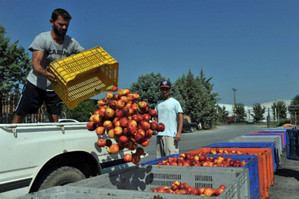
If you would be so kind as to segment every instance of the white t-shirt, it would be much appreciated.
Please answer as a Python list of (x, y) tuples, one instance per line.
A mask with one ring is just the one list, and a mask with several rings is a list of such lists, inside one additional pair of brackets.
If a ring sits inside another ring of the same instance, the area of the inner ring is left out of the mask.
[(179, 102), (175, 99), (171, 97), (172, 98), (170, 98), (166, 100), (159, 100), (155, 108), (158, 114), (158, 121), (159, 123), (163, 123), (165, 126), (165, 130), (162, 132), (158, 132), (157, 136), (166, 136), (175, 137), (177, 133), (178, 123), (178, 113), (183, 113), (182, 107), (181, 106)]
[[(29, 50), (32, 51), (36, 50), (44, 52), (44, 56), (42, 60), (41, 59), (41, 64), (44, 69), (46, 69), (52, 61), (53, 61), (73, 55), (78, 53), (84, 50), (84, 49), (75, 39), (70, 37), (67, 35), (65, 35), (63, 44), (59, 44), (54, 41), (51, 35), (50, 31), (46, 32), (43, 32), (36, 36), (34, 40), (29, 47)], [(28, 75), (27, 80), (36, 86), (44, 90), (48, 90), (48, 91), (52, 90), (51, 83), (47, 78), (38, 74), (32, 69), (31, 70)]]

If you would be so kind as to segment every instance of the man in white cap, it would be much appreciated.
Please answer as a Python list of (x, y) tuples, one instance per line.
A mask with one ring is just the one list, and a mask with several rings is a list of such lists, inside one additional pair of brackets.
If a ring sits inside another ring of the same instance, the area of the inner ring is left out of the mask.
[(179, 154), (179, 148), (178, 143), (181, 139), (181, 135), (183, 127), (183, 120), (184, 120), (182, 107), (179, 102), (170, 95), (172, 89), (169, 81), (165, 80), (160, 83), (160, 89), (162, 100), (158, 101), (156, 108), (158, 115), (155, 119), (156, 121), (165, 125), (165, 130), (162, 132), (158, 132), (157, 137), (157, 149), (156, 147), (157, 154), (157, 158), (174, 154)]

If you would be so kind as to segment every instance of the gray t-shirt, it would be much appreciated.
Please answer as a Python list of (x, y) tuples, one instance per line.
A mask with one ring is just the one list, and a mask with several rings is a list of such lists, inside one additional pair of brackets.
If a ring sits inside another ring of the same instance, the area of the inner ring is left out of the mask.
[[(37, 35), (32, 43), (29, 47), (30, 52), (31, 51), (37, 50), (39, 51), (43, 51), (44, 53), (43, 59), (41, 61), (41, 66), (45, 69), (47, 68), (52, 61), (70, 56), (80, 52), (84, 50), (84, 49), (75, 39), (70, 37), (67, 35), (65, 35), (63, 44), (59, 44), (54, 41), (51, 35), (50, 31), (47, 32), (44, 32)], [(39, 88), (44, 89), (42, 90), (52, 91), (51, 82), (45, 77), (38, 74), (32, 69), (31, 70), (28, 75), (27, 80), (38, 87)]]

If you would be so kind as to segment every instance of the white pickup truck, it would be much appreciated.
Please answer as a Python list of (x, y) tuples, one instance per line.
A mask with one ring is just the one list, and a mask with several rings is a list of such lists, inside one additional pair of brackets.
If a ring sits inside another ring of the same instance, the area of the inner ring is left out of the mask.
[(14, 124), (0, 124), (0, 198), (13, 198), (24, 195), (28, 193), (55, 186), (78, 181), (82, 179), (101, 174), (104, 170), (107, 172), (124, 168), (132, 165), (132, 163), (128, 164), (124, 162), (123, 157), (125, 153), (130, 153), (131, 151), (125, 150), (113, 155), (107, 153), (105, 148), (98, 147), (96, 143), (98, 138), (95, 132), (86, 130), (86, 122), (77, 123), (72, 122), (68, 123), (48, 123)]

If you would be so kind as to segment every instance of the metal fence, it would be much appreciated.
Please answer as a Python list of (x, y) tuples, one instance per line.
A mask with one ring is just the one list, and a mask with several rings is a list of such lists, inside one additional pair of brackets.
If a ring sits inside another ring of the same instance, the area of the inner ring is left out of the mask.
[[(11, 123), (14, 116), (14, 112), (19, 100), (20, 94), (16, 93), (4, 93), (1, 101), (2, 109), (1, 114), (0, 123)], [(43, 106), (37, 111), (39, 112), (35, 114), (31, 114), (27, 115), (24, 121), (26, 123), (35, 123), (44, 122), (46, 118), (46, 110), (45, 105), (41, 105)]]

